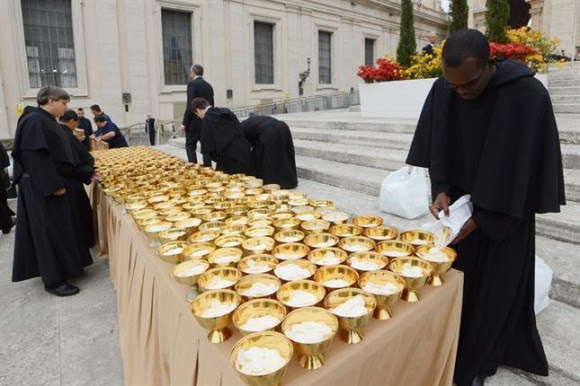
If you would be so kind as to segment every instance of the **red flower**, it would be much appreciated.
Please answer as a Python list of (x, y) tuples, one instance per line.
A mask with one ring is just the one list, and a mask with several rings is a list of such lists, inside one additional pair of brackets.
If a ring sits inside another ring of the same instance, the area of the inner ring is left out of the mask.
[(506, 44), (490, 42), (490, 54), (491, 58), (496, 60), (503, 59), (510, 59), (517, 60), (522, 62), (526, 62), (526, 58), (530, 55), (535, 55), (540, 54), (540, 52), (530, 47), (518, 42)]
[(377, 59), (377, 63), (378, 67), (366, 66), (360, 66), (357, 75), (363, 79), (367, 83), (387, 81), (398, 80), (404, 80), (403, 70), (404, 72), (404, 67), (396, 64), (386, 59), (381, 58)]

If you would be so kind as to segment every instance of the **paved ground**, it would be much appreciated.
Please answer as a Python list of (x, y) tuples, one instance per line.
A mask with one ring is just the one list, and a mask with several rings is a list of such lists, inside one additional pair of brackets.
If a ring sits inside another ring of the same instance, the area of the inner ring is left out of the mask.
[[(58, 298), (44, 292), (41, 279), (34, 279), (19, 283), (10, 283), (11, 274), (14, 237), (14, 231), (7, 235), (0, 235), (0, 307), (3, 311), (0, 321), (0, 385), (123, 385), (122, 361), (119, 351), (115, 293), (109, 279), (108, 261), (95, 258), (95, 263), (86, 269), (84, 276), (72, 281), (81, 287), (81, 294), (68, 298)], [(487, 381), (486, 385), (499, 386), (559, 385), (568, 383), (552, 376), (548, 379), (527, 378), (507, 369), (500, 369), (496, 375)], [(184, 157), (184, 150), (173, 147), (171, 153)], [(303, 182), (302, 187), (307, 189), (308, 183)], [(325, 192), (318, 190), (321, 195)]]

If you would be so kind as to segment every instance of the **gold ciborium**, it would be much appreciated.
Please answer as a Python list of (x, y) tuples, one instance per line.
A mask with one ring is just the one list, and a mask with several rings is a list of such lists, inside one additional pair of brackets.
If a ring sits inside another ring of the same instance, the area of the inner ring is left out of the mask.
[(199, 295), (198, 279), (208, 268), (210, 264), (203, 260), (189, 260), (181, 263), (175, 266), (172, 271), (172, 275), (177, 282), (181, 284), (190, 286), (190, 291), (187, 296), (187, 301), (192, 302), (195, 297)]
[(338, 211), (327, 211), (322, 217), (322, 219), (330, 222), (335, 225), (345, 224), (348, 220), (349, 216), (347, 213)]
[[(261, 225), (259, 226), (252, 226), (245, 230), (244, 232), (245, 236), (250, 238), (255, 237), (269, 237), (273, 235), (275, 231), (274, 227), (273, 227), (269, 225)], [(263, 218), (259, 218), (257, 219), (261, 219)]]
[(377, 242), (397, 239), (398, 235), (398, 231), (396, 229), (384, 226), (376, 226), (378, 227), (366, 228), (364, 231), (364, 235), (369, 238)]
[(377, 270), (379, 271), (367, 272), (361, 276), (358, 282), (360, 288), (374, 295), (377, 301), (377, 307), (374, 312), (373, 316), (377, 319), (382, 320), (388, 320), (393, 316), (391, 308), (401, 296), (402, 293), (405, 287), (405, 281), (391, 271), (383, 270)]
[(358, 271), (361, 272), (373, 271), (382, 269), (386, 267), (389, 261), (387, 257), (377, 252), (370, 251), (368, 252), (362, 252), (352, 253), (347, 260), (347, 264)]
[(333, 247), (327, 248), (321, 248), (312, 250), (308, 255), (308, 260), (318, 266), (325, 266), (342, 264), (348, 258), (348, 254), (343, 250), (339, 248)]
[(275, 243), (275, 239), (268, 237), (257, 237), (251, 238), (245, 240), (242, 245), (243, 250), (245, 251), (247, 255), (256, 254), (262, 254), (271, 252), (273, 250)]
[(415, 257), (401, 257), (391, 261), (388, 267), (393, 272), (399, 275), (406, 282), (406, 287), (402, 295), (402, 299), (409, 302), (416, 302), (420, 299), (418, 294), (416, 291), (423, 287), (432, 273), (432, 265), (428, 262), (422, 259)]
[[(326, 290), (321, 284), (311, 280), (295, 280), (284, 284), (281, 286), (276, 295), (277, 299), (288, 308), (295, 309), (305, 307), (317, 306), (324, 298), (326, 294)], [(313, 296), (303, 296), (307, 293)]]
[[(249, 334), (243, 337), (236, 343), (232, 350), (230, 358), (232, 365), (244, 383), (253, 386), (273, 386), (278, 385), (284, 376), (293, 354), (293, 349), (292, 342), (282, 334), (272, 331), (267, 331)], [(244, 353), (253, 347), (264, 348), (278, 351), (278, 353), (282, 358), (285, 363), (275, 370), (271, 372), (267, 373), (247, 374), (243, 372), (243, 368), (240, 364)]]
[(271, 272), (275, 268), (278, 263), (277, 259), (271, 255), (267, 254), (258, 254), (254, 255), (250, 255), (242, 259), (238, 264), (238, 269), (247, 275), (252, 274), (267, 273)]
[(241, 302), (241, 298), (238, 294), (231, 290), (224, 289), (224, 290), (207, 291), (196, 297), (192, 304), (192, 312), (198, 322), (202, 328), (209, 330), (207, 337), (211, 343), (221, 343), (227, 341), (232, 334), (228, 327), (232, 322), (232, 313), (238, 307)]
[(366, 252), (371, 251), (375, 249), (376, 245), (374, 241), (366, 237), (362, 236), (350, 236), (352, 237), (347, 237), (340, 240), (338, 246), (344, 250), (350, 253), (362, 252)]
[(245, 300), (250, 300), (260, 298), (274, 298), (276, 293), (281, 285), (281, 281), (276, 276), (269, 274), (253, 274), (242, 277), (235, 285), (236, 292)]
[[(316, 307), (307, 307), (292, 311), (286, 317), (282, 325), (282, 332), (294, 343), (294, 347), (300, 356), (297, 363), (302, 367), (308, 370), (314, 370), (323, 366), (325, 362), (324, 352), (329, 348), (334, 337), (338, 330), (338, 318), (330, 312), (324, 309)], [(294, 334), (292, 328), (305, 322), (324, 323), (330, 330), (327, 335), (320, 336), (321, 340), (315, 341), (305, 341), (303, 336)]]
[(344, 288), (349, 287), (356, 283), (359, 278), (358, 272), (351, 267), (344, 265), (333, 265), (331, 266), (324, 266), (319, 268), (314, 275), (314, 280), (324, 286), (329, 292), (338, 288)]
[(223, 235), (214, 240), (214, 242), (218, 247), (223, 248), (241, 248), (242, 245), (245, 239), (246, 238), (242, 235), (237, 234), (234, 234), (230, 235)]
[(307, 245), (312, 248), (327, 248), (336, 246), (339, 242), (339, 237), (334, 235), (330, 233), (312, 233), (305, 237), (304, 242)]
[(198, 226), (198, 230), (204, 232), (212, 231), (221, 233), (221, 231), (225, 225), (225, 223), (221, 221), (209, 221), (211, 222), (206, 222)]
[(434, 234), (424, 230), (420, 230), (415, 229), (411, 230), (406, 230), (400, 234), (400, 240), (408, 243), (416, 247), (424, 245), (433, 244), (434, 240)]
[(333, 225), (330, 229), (330, 233), (336, 236), (341, 238), (361, 235), (363, 232), (363, 228), (359, 226), (352, 224), (341, 224), (339, 225)]
[[(283, 212), (281, 213), (275, 214), (271, 217), (276, 218), (273, 224), (277, 231), (279, 232), (287, 230), (294, 230), (298, 229), (301, 223), (300, 219), (293, 217), (293, 214), (291, 212)], [(284, 215), (290, 217), (281, 218), (280, 216), (284, 213)]]
[(244, 233), (245, 227), (246, 226), (242, 225), (231, 224), (229, 225), (225, 225), (221, 230), (222, 235), (240, 235)]
[(306, 234), (317, 233), (322, 233), (327, 232), (330, 227), (330, 222), (325, 220), (317, 219), (313, 220), (311, 220), (302, 222), (301, 227), (301, 228)]
[[(274, 270), (274, 274), (279, 278), (284, 281), (290, 281), (307, 279), (312, 277), (316, 271), (316, 266), (308, 260), (300, 259), (295, 259), (293, 260), (287, 260), (282, 262), (278, 264)], [(298, 275), (296, 276), (286, 276), (289, 274)], [(289, 267), (294, 266), (296, 267)], [(299, 268), (300, 270), (296, 269)]]
[(188, 260), (201, 259), (206, 258), (207, 255), (216, 249), (215, 245), (212, 243), (198, 243), (194, 244), (191, 244), (184, 248), (183, 253), (184, 259)]
[(379, 242), (376, 247), (376, 251), (391, 259), (401, 257), (411, 256), (414, 252), (414, 247), (410, 244), (401, 241), (395, 240), (391, 240), (387, 241)]
[(301, 221), (308, 221), (318, 219), (322, 218), (322, 214), (319, 212), (311, 210), (300, 212), (296, 212), (296, 208), (294, 208), (294, 212), (296, 213), (295, 217)]
[(189, 236), (194, 233), (197, 229), (197, 227), (201, 224), (201, 220), (197, 218), (193, 217), (189, 217), (189, 218), (179, 221), (175, 223), (174, 224), (175, 227), (184, 229), (187, 231), (187, 235)]
[(300, 243), (288, 243), (284, 244), (277, 245), (273, 250), (271, 254), (279, 260), (292, 260), (301, 259), (307, 256), (310, 251), (310, 248), (304, 244)]
[(238, 282), (242, 276), (242, 273), (238, 269), (230, 267), (218, 267), (207, 270), (199, 279), (198, 282), (199, 289), (204, 292), (214, 290), (228, 289), (233, 287)]
[(380, 226), (384, 223), (382, 217), (376, 216), (357, 216), (353, 218), (353, 224), (361, 227), (365, 229)]
[(212, 242), (221, 235), (218, 231), (198, 231), (189, 236), (187, 240), (188, 242), (193, 244), (198, 243), (205, 243)]
[(227, 248), (219, 248), (213, 251), (207, 255), (207, 259), (210, 264), (214, 267), (236, 267), (241, 258), (243, 254), (242, 250), (238, 248), (229, 247)]
[(163, 244), (170, 242), (177, 241), (184, 241), (187, 236), (187, 230), (180, 228), (173, 227), (163, 231), (158, 234), (159, 241)]
[(159, 244), (159, 233), (169, 229), (174, 225), (170, 222), (166, 222), (162, 221), (163, 222), (159, 222), (145, 226), (145, 232), (148, 239), (151, 240), (150, 246), (155, 246)]
[(176, 241), (170, 242), (164, 244), (157, 249), (157, 254), (163, 261), (174, 264), (182, 262), (184, 258), (183, 253), (184, 248), (188, 245), (186, 242), (180, 241)]
[[(284, 319), (286, 315), (286, 309), (283, 304), (276, 300), (272, 299), (254, 299), (244, 303), (233, 313), (233, 325), (239, 330), (242, 335), (246, 335), (254, 332), (271, 331), (277, 328)], [(261, 325), (256, 323), (260, 323), (258, 319), (262, 319)], [(274, 319), (277, 319), (277, 323), (274, 323)], [(264, 321), (265, 317), (270, 320)], [(265, 322), (273, 322), (270, 324)]]
[[(443, 281), (441, 275), (449, 271), (458, 254), (453, 249), (446, 247), (440, 250), (433, 251), (435, 245), (425, 245), (417, 248), (415, 252), (416, 255), (424, 260), (426, 260), (433, 266), (433, 271), (431, 276), (428, 281), (429, 284), (433, 286), (439, 286), (443, 285)], [(436, 253), (429, 253), (434, 252)]]
[(279, 243), (287, 243), (300, 242), (304, 239), (305, 235), (304, 232), (297, 230), (284, 230), (286, 231), (281, 231), (277, 233), (274, 235), (274, 239)]
[[(364, 337), (363, 330), (370, 320), (376, 306), (376, 300), (374, 296), (363, 290), (355, 288), (342, 288), (334, 291), (327, 295), (324, 301), (324, 306), (330, 311), (338, 317), (340, 329), (339, 336), (342, 341), (348, 344), (355, 344), (361, 342)], [(348, 315), (339, 311), (336, 309), (347, 301), (356, 297), (361, 295), (366, 313)]]

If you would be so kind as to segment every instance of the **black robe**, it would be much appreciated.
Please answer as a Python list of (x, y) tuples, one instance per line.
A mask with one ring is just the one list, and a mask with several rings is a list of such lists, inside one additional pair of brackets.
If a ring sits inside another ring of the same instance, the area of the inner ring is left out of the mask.
[[(16, 230), (12, 281), (19, 281), (40, 276), (46, 286), (58, 283), (69, 277), (78, 275), (83, 272), (83, 267), (92, 263), (92, 258), (82, 241), (82, 236), (75, 218), (78, 214), (75, 191), (74, 169), (78, 162), (65, 133), (51, 114), (39, 108), (27, 108), (19, 120), (12, 153), (14, 160), (14, 182), (19, 185), (18, 200), (18, 212)], [(68, 192), (61, 196), (55, 196), (53, 193), (63, 188)]]
[(245, 137), (237, 117), (228, 108), (219, 108), (211, 107), (207, 111), (203, 120), (201, 136), (201, 149), (203, 154), (209, 154), (216, 163), (216, 170), (231, 174), (243, 173), (247, 175), (253, 175), (254, 171), (250, 144)]
[(458, 257), (453, 267), (464, 271), (465, 279), (461, 329), (454, 377), (458, 386), (470, 385), (474, 377), (493, 375), (499, 365), (505, 365), (542, 375), (548, 375), (548, 365), (536, 325), (534, 309), (535, 233), (535, 213), (559, 212), (560, 205), (565, 204), (562, 162), (557, 128), (548, 92), (527, 67), (519, 62), (505, 61), (497, 63), (497, 70), (483, 94), (474, 100), (463, 100), (440, 79), (434, 83), (423, 108), (407, 160), (407, 164), (429, 168), (433, 197), (440, 192), (447, 192), (453, 201), (464, 194), (470, 194), (474, 207), (473, 218), (479, 228), (456, 246)]
[(73, 152), (78, 160), (78, 162), (73, 169), (73, 177), (75, 182), (73, 191), (71, 191), (75, 196), (75, 201), (77, 205), (77, 216), (73, 219), (78, 223), (77, 228), (80, 232), (83, 244), (88, 250), (95, 245), (92, 208), (87, 193), (82, 184), (91, 184), (91, 178), (95, 172), (94, 165), (95, 161), (93, 157), (67, 126), (61, 125), (65, 133)]
[(266, 116), (253, 116), (240, 123), (246, 138), (251, 144), (256, 177), (263, 179), (264, 184), (278, 184), (284, 189), (293, 189), (298, 185), (294, 147), (291, 133), (287, 124), (272, 117)]
[(10, 186), (10, 179), (8, 173), (3, 170), (10, 166), (10, 162), (9, 157), (5, 149), (0, 142), (0, 164), (2, 176), (0, 183), (0, 229), (4, 230), (8, 230), (12, 225), (12, 218), (15, 214), (8, 205), (7, 200), (8, 196), (7, 194), (7, 190)]

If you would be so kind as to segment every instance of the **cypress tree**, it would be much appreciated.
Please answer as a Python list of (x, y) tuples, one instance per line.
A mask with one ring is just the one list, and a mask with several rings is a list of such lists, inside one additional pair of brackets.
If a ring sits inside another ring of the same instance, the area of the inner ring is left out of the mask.
[(487, 8), (486, 17), (486, 22), (487, 26), (486, 33), (488, 39), (493, 42), (504, 43), (508, 43), (509, 41), (506, 32), (510, 11), (508, 0), (487, 0), (486, 3)]
[(400, 37), (397, 52), (397, 60), (401, 65), (409, 67), (411, 61), (410, 56), (416, 54), (416, 44), (414, 27), (413, 6), (411, 0), (402, 0), (401, 6)]
[(450, 35), (457, 31), (469, 28), (468, 27), (468, 18), (469, 8), (466, 0), (451, 0), (450, 13), (452, 21), (449, 27), (449, 33)]

